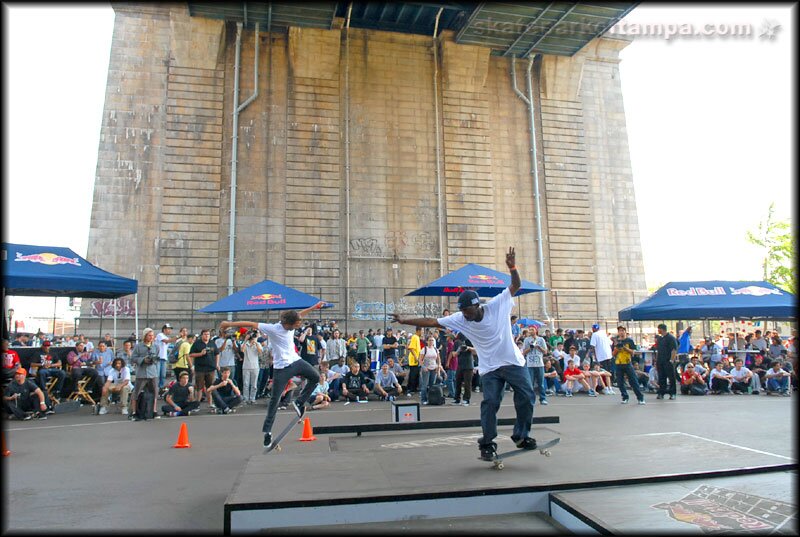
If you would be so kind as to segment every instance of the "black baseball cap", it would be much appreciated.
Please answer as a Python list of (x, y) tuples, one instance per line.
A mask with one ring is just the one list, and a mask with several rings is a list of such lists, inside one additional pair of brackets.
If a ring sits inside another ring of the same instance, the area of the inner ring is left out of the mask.
[(480, 304), (479, 296), (476, 291), (470, 290), (466, 290), (461, 293), (458, 299), (458, 305), (459, 309), (464, 309), (470, 306)]

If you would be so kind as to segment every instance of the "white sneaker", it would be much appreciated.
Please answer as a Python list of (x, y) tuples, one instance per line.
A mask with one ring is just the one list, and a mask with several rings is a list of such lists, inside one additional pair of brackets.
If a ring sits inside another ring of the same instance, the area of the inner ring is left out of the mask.
[(121, 412), (122, 415), (127, 415), (129, 414), (128, 409), (127, 407), (122, 407)]
[(347, 400), (344, 404), (344, 406), (351, 404), (351, 401)]
[(646, 403), (644, 399), (641, 400), (637, 402), (639, 403), (637, 404), (641, 405), (645, 405)]
[(100, 415), (104, 415), (108, 413), (108, 411), (106, 407), (101, 407), (98, 413)]
[(588, 396), (593, 397), (597, 397), (597, 393), (593, 390), (591, 390), (588, 392)]
[(356, 402), (361, 403), (363, 404), (368, 403), (368, 401), (366, 398), (362, 400), (359, 400)]

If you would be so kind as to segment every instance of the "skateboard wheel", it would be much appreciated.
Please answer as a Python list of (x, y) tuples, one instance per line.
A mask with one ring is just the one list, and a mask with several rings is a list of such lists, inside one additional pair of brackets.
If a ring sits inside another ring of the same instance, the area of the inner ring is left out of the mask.
[(550, 457), (551, 454), (549, 450), (545, 450), (543, 453), (546, 457)]
[(276, 445), (274, 449), (279, 452), (283, 449), (282, 448), (279, 444), (277, 445)]
[(504, 464), (502, 463), (499, 463), (495, 465), (498, 470), (502, 470), (504, 468)]

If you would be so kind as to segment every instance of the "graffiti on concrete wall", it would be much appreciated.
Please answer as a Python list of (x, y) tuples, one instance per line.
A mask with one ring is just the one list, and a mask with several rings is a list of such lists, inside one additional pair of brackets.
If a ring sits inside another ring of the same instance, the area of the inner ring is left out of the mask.
[(116, 313), (117, 317), (126, 317), (131, 318), (135, 317), (135, 304), (133, 299), (129, 298), (122, 298), (114, 300), (95, 300), (91, 302), (90, 317), (114, 317), (114, 312), (116, 302)]
[(358, 320), (391, 320), (389, 315), (395, 313), (420, 317), (437, 317), (440, 312), (440, 306), (438, 302), (426, 303), (421, 302), (415, 303), (407, 302), (405, 298), (401, 298), (397, 303), (393, 302), (371, 301), (356, 301), (354, 305), (354, 311), (351, 318)]
[(387, 231), (383, 238), (374, 237), (356, 238), (350, 240), (350, 246), (354, 254), (378, 257), (382, 256), (384, 252), (401, 255), (428, 254), (434, 251), (436, 246), (436, 241), (430, 232), (408, 233), (404, 231)]

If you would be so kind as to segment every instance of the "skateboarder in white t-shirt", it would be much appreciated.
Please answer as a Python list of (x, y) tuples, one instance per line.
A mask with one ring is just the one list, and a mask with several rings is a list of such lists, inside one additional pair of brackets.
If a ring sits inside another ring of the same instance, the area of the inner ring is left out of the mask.
[(472, 343), (479, 357), (478, 369), (482, 384), (483, 400), (481, 404), (481, 421), (483, 436), (478, 441), (482, 460), (492, 461), (496, 454), (497, 419), (496, 415), (503, 397), (505, 383), (513, 387), (516, 420), (511, 438), (519, 449), (536, 449), (536, 441), (529, 437), (530, 427), (533, 414), (533, 390), (525, 360), (519, 348), (514, 342), (509, 317), (514, 306), (513, 297), (521, 286), (521, 279), (515, 264), (515, 252), (512, 246), (506, 254), (506, 263), (511, 273), (511, 285), (501, 293), (481, 306), (477, 292), (469, 290), (460, 294), (458, 301), (460, 312), (438, 319), (428, 318), (402, 319), (396, 314), (392, 315), (396, 322), (420, 327), (447, 328), (454, 332), (463, 332)]
[(288, 382), (296, 375), (308, 379), (304, 389), (291, 404), (300, 419), (305, 412), (305, 405), (319, 381), (319, 374), (315, 368), (297, 354), (294, 344), (294, 330), (301, 328), (304, 316), (311, 311), (321, 308), (326, 303), (321, 301), (314, 305), (299, 312), (292, 310), (282, 312), (279, 323), (269, 324), (246, 321), (223, 321), (220, 325), (219, 332), (223, 334), (226, 329), (233, 327), (243, 327), (258, 330), (267, 335), (272, 346), (274, 375), (271, 400), (268, 409), (262, 428), (264, 435), (264, 448), (272, 448), (272, 435), (271, 430), (274, 423), (281, 395)]

